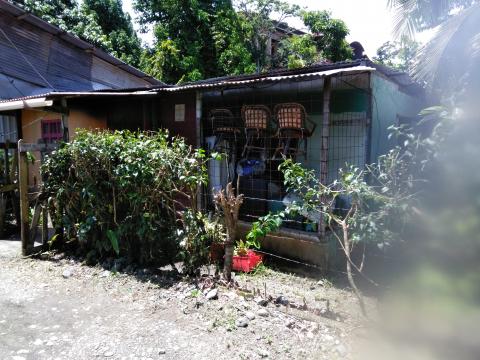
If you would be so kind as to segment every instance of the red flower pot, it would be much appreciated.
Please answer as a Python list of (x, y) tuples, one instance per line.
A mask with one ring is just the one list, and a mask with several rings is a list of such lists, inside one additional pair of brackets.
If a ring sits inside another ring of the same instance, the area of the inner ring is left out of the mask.
[(263, 259), (263, 255), (255, 253), (254, 251), (250, 250), (248, 250), (248, 252), (246, 256), (241, 256), (235, 255), (233, 256), (233, 260), (232, 269), (236, 271), (249, 272), (255, 268)]

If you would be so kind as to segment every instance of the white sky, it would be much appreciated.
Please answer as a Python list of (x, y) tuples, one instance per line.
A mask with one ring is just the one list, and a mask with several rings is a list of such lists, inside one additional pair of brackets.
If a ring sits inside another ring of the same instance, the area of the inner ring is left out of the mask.
[[(387, 41), (392, 40), (393, 16), (392, 12), (387, 7), (387, 0), (366, 0), (362, 1), (358, 0), (286, 0), (291, 3), (299, 5), (310, 10), (328, 10), (332, 12), (332, 17), (344, 20), (350, 30), (350, 34), (347, 39), (349, 41), (359, 41), (365, 49), (366, 54), (370, 57), (375, 56), (377, 50), (381, 45)], [(123, 0), (124, 9), (130, 13), (134, 19), (136, 17), (132, 9), (132, 0)], [(431, 32), (424, 34), (420, 34), (416, 37), (418, 41), (425, 41), (430, 38)], [(152, 40), (151, 34), (141, 34), (142, 40), (150, 44)], [(300, 21), (289, 21), (290, 25), (299, 28), (303, 25)]]

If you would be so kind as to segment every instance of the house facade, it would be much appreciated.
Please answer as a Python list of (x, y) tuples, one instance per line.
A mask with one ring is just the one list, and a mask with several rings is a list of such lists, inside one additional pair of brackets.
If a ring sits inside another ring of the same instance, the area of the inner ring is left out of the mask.
[[(203, 189), (200, 201), (204, 209), (213, 209), (212, 194), (231, 180), (246, 197), (241, 210), (241, 235), (249, 229), (251, 222), (271, 211), (281, 210), (292, 199), (284, 187), (278, 167), (284, 157), (290, 157), (314, 170), (323, 183), (329, 183), (336, 178), (339, 169), (348, 164), (358, 166), (373, 162), (397, 143), (389, 137), (389, 126), (398, 124), (401, 119), (414, 117), (425, 105), (423, 90), (406, 75), (363, 59), (350, 62), (320, 65), (294, 70), (284, 70), (258, 75), (249, 75), (211, 79), (175, 86), (161, 85), (145, 89), (104, 90), (89, 92), (54, 92), (31, 99), (38, 102), (34, 111), (48, 112), (62, 106), (66, 109), (68, 124), (72, 123), (71, 114), (81, 113), (111, 129), (149, 130), (168, 129), (172, 136), (184, 136), (191, 145), (226, 154), (223, 160), (209, 162), (209, 185)], [(333, 244), (323, 223), (309, 214), (302, 214), (296, 218), (288, 219), (285, 228), (263, 240), (263, 247), (278, 254), (327, 267)], [(0, 103), (0, 109), (4, 106), (13, 106), (16, 100)]]
[[(161, 83), (78, 39), (67, 34), (5, 1), (0, 0), (0, 83), (0, 143), (13, 142), (20, 138), (32, 143), (40, 141), (54, 142), (60, 139), (72, 139), (79, 128), (95, 129), (168, 130), (172, 136), (182, 136), (193, 146), (224, 154), (223, 159), (209, 163), (209, 185), (204, 188), (198, 201), (205, 210), (213, 209), (213, 193), (232, 181), (246, 197), (241, 210), (240, 237), (249, 229), (252, 222), (271, 211), (281, 210), (294, 199), (284, 186), (278, 166), (286, 156), (313, 170), (324, 184), (332, 182), (345, 165), (361, 166), (373, 162), (395, 145), (395, 140), (389, 138), (389, 126), (414, 117), (426, 104), (423, 91), (409, 76), (365, 59), (332, 64), (322, 64), (294, 70), (277, 70), (268, 73), (217, 78), (174, 86)], [(262, 247), (280, 255), (327, 267), (334, 245), (323, 222), (313, 214), (306, 213), (287, 220), (281, 230), (263, 239)], [(30, 185), (38, 183), (38, 163), (31, 171)]]
[(99, 90), (108, 90), (137, 87), (142, 88), (161, 85), (161, 82), (128, 65), (86, 42), (53, 26), (5, 0), (0, 0), (0, 100), (18, 99), (19, 102), (9, 107), (3, 107), (0, 113), (0, 142), (16, 142), (20, 137), (29, 142), (37, 142), (40, 138), (47, 142), (74, 137), (77, 128), (106, 128), (106, 123), (104, 118), (89, 115), (81, 111), (69, 111), (63, 103), (53, 107), (45, 106), (45, 111), (36, 106), (40, 104), (49, 105), (41, 95), (52, 92), (85, 92)]

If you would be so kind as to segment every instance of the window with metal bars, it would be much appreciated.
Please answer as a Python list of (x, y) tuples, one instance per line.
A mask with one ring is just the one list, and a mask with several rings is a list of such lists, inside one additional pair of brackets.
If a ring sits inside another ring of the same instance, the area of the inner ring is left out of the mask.
[(41, 122), (41, 136), (43, 140), (47, 143), (53, 143), (63, 139), (63, 133), (61, 119), (43, 119)]

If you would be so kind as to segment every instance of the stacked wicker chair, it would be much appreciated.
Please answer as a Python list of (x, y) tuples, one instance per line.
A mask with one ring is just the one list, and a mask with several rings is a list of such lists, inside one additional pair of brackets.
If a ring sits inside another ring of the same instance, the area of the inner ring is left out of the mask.
[(242, 153), (242, 157), (249, 157), (252, 152), (260, 153), (261, 156), (265, 156), (267, 151), (267, 139), (269, 138), (271, 127), (271, 113), (269, 107), (262, 105), (244, 105), (241, 112), (245, 130), (246, 142)]
[[(305, 109), (300, 103), (283, 103), (275, 106), (274, 110), (275, 118), (277, 125), (277, 131), (276, 136), (278, 139), (278, 145), (275, 150), (273, 157), (275, 159), (286, 157), (294, 159), (299, 155), (307, 156), (307, 139), (312, 135), (317, 125), (309, 119)], [(300, 148), (303, 142), (303, 150)]]
[(240, 127), (231, 111), (227, 109), (214, 109), (210, 111), (209, 117), (210, 118), (213, 135), (217, 137), (213, 148), (214, 151), (227, 151), (229, 152), (233, 150), (241, 133)]

